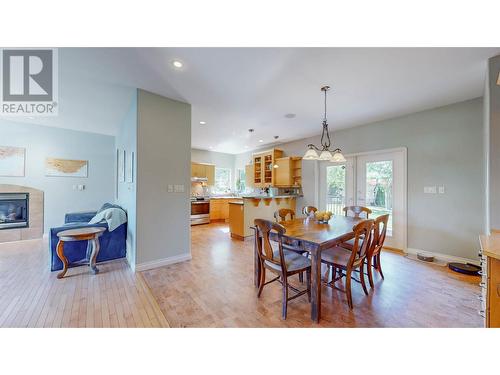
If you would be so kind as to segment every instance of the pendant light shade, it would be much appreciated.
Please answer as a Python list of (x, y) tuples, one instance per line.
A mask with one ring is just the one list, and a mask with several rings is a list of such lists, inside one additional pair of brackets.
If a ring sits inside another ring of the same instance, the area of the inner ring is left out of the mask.
[(332, 162), (336, 162), (341, 163), (346, 162), (346, 160), (342, 153), (339, 151), (338, 151), (334, 153), (331, 159)]
[(320, 154), (318, 160), (327, 161), (331, 160), (333, 157), (332, 153), (331, 152), (327, 150), (322, 150)]
[(306, 152), (303, 157), (304, 160), (318, 160), (319, 157), (317, 152), (315, 149), (311, 148), (309, 148)]
[(327, 117), (327, 92), (330, 88), (329, 86), (325, 86), (320, 89), (324, 92), (324, 117), (322, 125), (323, 127), (321, 138), (321, 147), (318, 147), (313, 144), (306, 145), (308, 148), (303, 157), (304, 160), (316, 160), (336, 162), (345, 162), (346, 160), (342, 154), (340, 149), (338, 148), (333, 151), (330, 151), (331, 143), (328, 126)]

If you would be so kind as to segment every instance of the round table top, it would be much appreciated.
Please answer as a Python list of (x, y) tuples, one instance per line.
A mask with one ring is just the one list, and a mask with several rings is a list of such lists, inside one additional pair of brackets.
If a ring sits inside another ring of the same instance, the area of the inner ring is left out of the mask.
[(57, 234), (58, 237), (71, 237), (88, 236), (93, 234), (96, 235), (102, 234), (107, 229), (103, 227), (87, 227), (85, 228), (70, 229), (68, 230), (62, 231), (58, 233)]

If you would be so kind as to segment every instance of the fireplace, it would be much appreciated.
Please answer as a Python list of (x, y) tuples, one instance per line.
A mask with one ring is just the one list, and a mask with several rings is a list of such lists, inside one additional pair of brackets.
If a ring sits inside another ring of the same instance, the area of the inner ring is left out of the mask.
[(0, 230), (4, 229), (23, 228), (29, 227), (29, 193), (0, 193)]

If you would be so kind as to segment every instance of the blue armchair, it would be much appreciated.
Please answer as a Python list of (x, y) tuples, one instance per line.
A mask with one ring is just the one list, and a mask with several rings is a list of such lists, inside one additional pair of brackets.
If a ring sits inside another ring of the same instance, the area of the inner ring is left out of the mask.
[[(119, 206), (105, 203), (98, 212), (89, 212), (69, 213), (65, 215), (65, 223), (63, 226), (50, 229), (50, 236), (49, 243), (51, 266), (51, 271), (61, 270), (63, 266), (57, 255), (56, 249), (58, 241), (57, 234), (62, 231), (70, 229), (83, 228), (93, 226), (108, 228), (107, 223), (87, 224), (96, 214), (96, 213), (108, 208), (122, 208)], [(110, 233), (107, 229), (99, 238), (100, 246), (100, 251), (97, 258), (97, 262), (101, 262), (126, 257), (126, 251), (127, 223), (124, 223)], [(64, 252), (70, 264), (85, 258), (87, 250), (87, 241), (80, 241), (76, 242), (67, 242), (64, 246)]]

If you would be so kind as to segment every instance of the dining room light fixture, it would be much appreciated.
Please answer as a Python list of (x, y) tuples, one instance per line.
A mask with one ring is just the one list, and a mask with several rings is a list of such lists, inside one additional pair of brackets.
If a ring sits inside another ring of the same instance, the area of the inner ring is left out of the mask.
[(322, 132), (321, 141), (321, 146), (319, 147), (312, 144), (308, 144), (307, 147), (308, 148), (303, 157), (304, 160), (316, 160), (338, 162), (345, 162), (346, 160), (341, 152), (340, 148), (337, 148), (332, 151), (330, 149), (331, 143), (328, 126), (327, 117), (327, 91), (331, 88), (328, 86), (323, 86), (320, 90), (324, 92), (324, 118), (322, 124), (323, 127)]

